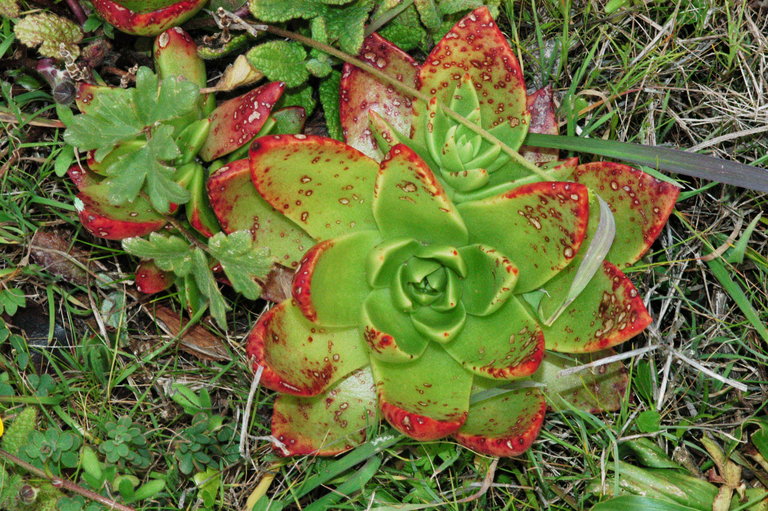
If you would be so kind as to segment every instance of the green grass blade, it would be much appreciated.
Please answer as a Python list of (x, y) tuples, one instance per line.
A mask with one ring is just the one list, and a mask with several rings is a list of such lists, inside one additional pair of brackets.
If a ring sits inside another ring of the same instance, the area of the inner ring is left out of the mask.
[(552, 148), (585, 152), (618, 159), (685, 175), (737, 186), (762, 192), (768, 192), (768, 170), (740, 163), (664, 147), (650, 146), (613, 141), (556, 135), (528, 134), (524, 143), (530, 146)]
[(696, 511), (696, 509), (667, 501), (652, 498), (637, 496), (622, 496), (599, 503), (592, 508), (592, 511)]

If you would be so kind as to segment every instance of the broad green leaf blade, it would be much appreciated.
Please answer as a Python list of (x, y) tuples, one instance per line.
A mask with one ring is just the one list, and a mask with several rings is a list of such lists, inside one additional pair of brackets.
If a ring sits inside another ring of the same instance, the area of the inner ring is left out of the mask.
[(393, 364), (371, 359), (379, 401), (379, 405), (384, 416), (396, 429), (409, 436), (418, 440), (432, 440), (441, 438), (455, 432), (465, 422), (469, 401), (469, 397), (472, 384), (472, 375), (459, 365), (437, 343), (429, 343), (427, 349), (422, 356), (412, 362)]
[(493, 456), (516, 456), (528, 449), (536, 438), (544, 420), (546, 405), (544, 398), (538, 388), (521, 388), (472, 404), (465, 424), (453, 436), (461, 444), (480, 453)]
[(404, 145), (395, 145), (383, 161), (376, 182), (373, 205), (373, 214), (379, 229), (385, 238), (408, 237), (415, 239), (422, 243), (452, 245), (457, 247), (465, 245), (467, 241), (467, 229), (461, 217), (430, 169), (411, 149)]
[(614, 411), (619, 409), (627, 387), (628, 379), (626, 370), (620, 361), (564, 375), (559, 373), (564, 369), (581, 365), (614, 354), (612, 351), (603, 351), (577, 357), (560, 355), (553, 352), (547, 352), (538, 370), (532, 377), (535, 382), (545, 383), (544, 393), (551, 408), (556, 411), (568, 411), (573, 407), (591, 413), (598, 413), (604, 411)]
[(457, 207), (470, 232), (470, 243), (485, 243), (492, 239), (496, 249), (511, 259), (520, 271), (514, 293), (523, 293), (538, 288), (569, 265), (578, 252), (586, 232), (589, 212), (587, 188), (580, 184), (555, 182), (539, 182), (515, 188), (503, 194), (477, 201), (465, 202)]
[(374, 425), (376, 421), (376, 396), (370, 369), (364, 368), (354, 372), (323, 392), (313, 397), (302, 397), (281, 393), (275, 402), (272, 419), (272, 434), (286, 446), (287, 454), (276, 448), (277, 453), (283, 455), (334, 455), (348, 450), (362, 443), (366, 436), (366, 429)]
[(762, 192), (768, 192), (768, 170), (761, 168), (707, 156), (664, 147), (650, 146), (620, 142), (578, 137), (538, 134), (529, 134), (525, 141), (529, 145), (584, 152), (614, 158), (662, 170), (724, 183)]
[(206, 161), (211, 161), (230, 153), (252, 140), (259, 132), (269, 117), (271, 110), (282, 95), (286, 85), (280, 82), (271, 82), (256, 88), (242, 95), (227, 101), (218, 106), (210, 115), (211, 127), (207, 138), (200, 151), (200, 157)]
[(254, 370), (260, 365), (264, 367), (261, 384), (273, 390), (299, 396), (314, 396), (323, 392), (341, 378), (368, 364), (369, 358), (359, 329), (334, 329), (321, 327), (308, 321), (294, 303), (289, 299), (275, 306), (261, 316), (248, 337), (246, 351), (249, 357), (253, 357)]
[(210, 176), (207, 185), (210, 204), (224, 232), (229, 233), (241, 230), (249, 230), (258, 246), (268, 248), (275, 262), (291, 268), (296, 268), (302, 255), (316, 243), (305, 231), (271, 206), (259, 195), (251, 181), (250, 165), (247, 159), (235, 161), (219, 169)]
[(503, 380), (510, 380), (531, 375), (537, 370), (544, 354), (544, 337), (537, 323), (515, 297), (511, 297), (496, 311), (490, 315), (479, 317), (468, 315), (464, 329), (455, 340), (444, 346), (445, 350), (459, 363), (468, 370), (484, 378)]
[(340, 142), (327, 138), (303, 135), (274, 135), (260, 138), (251, 145), (250, 154), (251, 175), (254, 183), (261, 196), (271, 205), (316, 239), (321, 240), (328, 239), (351, 232), (377, 229), (371, 206), (375, 181), (378, 171), (378, 164), (358, 151)]
[[(587, 353), (609, 348), (625, 341), (638, 334), (650, 324), (651, 318), (647, 311), (639, 294), (628, 278), (614, 265), (606, 261), (582, 292), (552, 325), (543, 327), (547, 350), (571, 353)], [(572, 279), (567, 273), (575, 271), (574, 267), (569, 267), (563, 273), (544, 286), (545, 291), (554, 297), (554, 303), (559, 303), (559, 299), (567, 293)]]
[(359, 324), (362, 304), (372, 289), (368, 284), (366, 276), (366, 263), (369, 253), (381, 240), (379, 232), (374, 230), (354, 232), (350, 234), (321, 242), (307, 252), (301, 262), (293, 282), (292, 295), (297, 305), (307, 319), (320, 325), (331, 327), (353, 327)]
[(585, 185), (595, 192), (609, 205), (615, 219), (616, 240), (605, 258), (621, 268), (631, 265), (645, 253), (659, 235), (673, 209), (679, 193), (679, 188), (671, 184), (657, 179), (637, 169), (620, 164), (608, 162), (597, 162), (578, 166), (568, 179)]
[(271, 260), (268, 256), (268, 250), (256, 247), (249, 231), (243, 230), (227, 235), (220, 232), (209, 239), (208, 244), (211, 255), (218, 261), (235, 290), (251, 300), (257, 299), (260, 294), (260, 288), (254, 279), (265, 277), (271, 266)]
[(597, 504), (593, 506), (591, 511), (703, 511), (700, 509), (686, 506), (655, 498), (639, 496), (631, 496), (627, 495), (613, 498)]
[[(488, 129), (502, 127), (503, 132), (496, 133), (507, 145), (515, 149), (519, 147), (528, 129), (529, 117), (526, 102), (527, 97), (521, 70), (517, 58), (486, 7), (481, 7), (461, 19), (432, 50), (419, 72), (419, 91), (437, 98), (441, 104), (449, 104), (455, 85), (464, 73), (469, 73), (480, 99), (481, 127)], [(414, 107), (414, 140), (423, 143), (429, 130), (426, 116), (426, 106), (419, 102)]]
[[(340, 115), (345, 141), (371, 158), (381, 160), (386, 150), (379, 147), (371, 131), (368, 112), (373, 110), (383, 117), (398, 131), (406, 134), (410, 132), (412, 111), (412, 100), (389, 85), (381, 83), (374, 77), (360, 69), (345, 63), (341, 82)], [(391, 76), (396, 76), (404, 83), (410, 86), (415, 86), (418, 66), (413, 58), (385, 39), (375, 33), (366, 38), (360, 51), (359, 58)]]

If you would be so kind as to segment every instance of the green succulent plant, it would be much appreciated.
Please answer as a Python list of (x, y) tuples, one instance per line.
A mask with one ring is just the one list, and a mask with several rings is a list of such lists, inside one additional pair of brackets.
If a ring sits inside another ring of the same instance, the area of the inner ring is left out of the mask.
[(116, 463), (122, 460), (130, 464), (139, 468), (145, 468), (149, 466), (150, 461), (145, 434), (142, 427), (133, 423), (130, 417), (122, 417), (116, 421), (110, 421), (105, 424), (108, 439), (99, 445), (99, 450), (105, 455), (108, 462), (112, 463)]
[[(421, 65), (375, 33), (365, 41), (360, 57), (433, 98), (427, 105), (410, 99), (358, 69), (345, 68), (341, 82), (341, 120), (348, 145), (326, 138), (302, 135), (260, 137), (251, 146), (248, 162), (221, 169), (207, 183), (211, 204), (224, 230), (250, 229), (257, 241), (272, 247), (276, 260), (296, 269), (291, 297), (262, 315), (249, 336), (247, 351), (262, 372), (261, 384), (279, 392), (272, 420), (272, 434), (283, 443), (281, 454), (339, 453), (363, 441), (366, 429), (382, 416), (399, 431), (419, 440), (432, 440), (450, 435), (462, 444), (487, 454), (509, 456), (526, 451), (538, 434), (546, 409), (546, 385), (562, 390), (556, 380), (560, 361), (544, 352), (590, 353), (619, 344), (643, 330), (651, 321), (638, 292), (620, 269), (638, 259), (658, 235), (674, 205), (678, 189), (627, 166), (603, 162), (585, 165), (521, 146), (530, 125), (543, 133), (556, 129), (552, 107), (543, 90), (527, 97), (516, 58), (485, 8), (479, 8), (458, 22)], [(488, 142), (487, 131), (529, 159)], [(567, 391), (582, 405), (595, 408), (594, 402), (577, 391)], [(443, 104), (481, 129), (446, 114)], [(624, 387), (600, 387), (609, 394)]]

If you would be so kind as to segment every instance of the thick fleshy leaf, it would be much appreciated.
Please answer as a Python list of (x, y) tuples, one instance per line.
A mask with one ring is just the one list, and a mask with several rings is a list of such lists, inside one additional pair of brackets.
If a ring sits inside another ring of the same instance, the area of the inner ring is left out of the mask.
[(208, 0), (182, 0), (151, 11), (143, 9), (139, 12), (124, 7), (114, 0), (93, 0), (93, 6), (105, 20), (120, 30), (130, 34), (144, 36), (154, 36), (171, 27), (179, 25), (196, 14)]
[(557, 274), (571, 262), (579, 250), (585, 234), (589, 215), (589, 195), (585, 186), (579, 184), (556, 182), (539, 182), (518, 187), (503, 194), (481, 200), (463, 203), (457, 206), (469, 230), (471, 243), (487, 243), (490, 239), (497, 250), (509, 257), (520, 271), (514, 293), (523, 293), (537, 288)]
[(67, 175), (78, 190), (82, 190), (90, 186), (98, 184), (102, 178), (91, 171), (88, 167), (76, 163), (67, 170)]
[(191, 164), (195, 166), (187, 189), (190, 193), (190, 201), (184, 205), (187, 219), (192, 227), (201, 234), (206, 237), (211, 237), (221, 230), (216, 217), (210, 205), (209, 199), (206, 193), (206, 171), (202, 165), (196, 164)]
[(385, 288), (376, 290), (369, 294), (363, 306), (363, 314), (361, 322), (363, 326), (363, 335), (370, 349), (371, 356), (379, 360), (392, 363), (407, 362), (421, 356), (426, 348), (428, 343), (427, 339), (415, 329), (410, 315), (395, 307), (390, 289)]
[(293, 281), (292, 294), (302, 312), (307, 319), (320, 325), (331, 327), (353, 327), (359, 324), (361, 313), (361, 305), (372, 290), (367, 281), (366, 272), (366, 263), (369, 253), (381, 241), (379, 231), (362, 231), (320, 242), (308, 251), (302, 260)]
[(145, 294), (153, 294), (161, 292), (169, 288), (174, 282), (173, 274), (159, 269), (155, 263), (151, 261), (142, 261), (137, 268), (135, 275), (135, 283), (138, 291)]
[(675, 205), (680, 189), (671, 184), (657, 179), (637, 169), (621, 164), (609, 162), (597, 162), (578, 166), (569, 179), (587, 186), (599, 194), (610, 206), (616, 222), (616, 238), (606, 259), (622, 268), (630, 265), (639, 259), (649, 248), (661, 232)]
[(592, 413), (618, 410), (625, 394), (628, 382), (627, 371), (621, 361), (599, 366), (563, 376), (559, 373), (564, 369), (577, 366), (615, 354), (612, 350), (608, 350), (579, 356), (567, 356), (548, 351), (538, 370), (532, 377), (534, 381), (546, 384), (544, 391), (552, 410), (569, 410), (573, 407)]
[(399, 144), (393, 147), (382, 164), (376, 182), (373, 213), (379, 228), (385, 238), (402, 237), (411, 237), (422, 243), (436, 243), (463, 246), (467, 239), (467, 230), (458, 212), (431, 171), (421, 159), (407, 146)]
[[(559, 134), (559, 130), (555, 112), (555, 107), (552, 94), (552, 89), (549, 85), (534, 92), (527, 97), (527, 106), (531, 116), (529, 130), (530, 133), (550, 134), (555, 135)], [(560, 152), (556, 149), (525, 146), (520, 147), (520, 153), (528, 160), (538, 164), (550, 162), (558, 159)]]
[(231, 152), (247, 143), (257, 135), (268, 118), (272, 108), (282, 95), (285, 85), (281, 82), (270, 82), (219, 105), (209, 116), (211, 123), (209, 135), (200, 151), (200, 157), (206, 161), (211, 161)]
[[(408, 135), (410, 131), (412, 112), (412, 100), (390, 85), (382, 83), (371, 75), (350, 64), (344, 64), (340, 90), (340, 115), (345, 142), (369, 156), (380, 161), (387, 151), (380, 149), (371, 131), (369, 124), (369, 111), (373, 110), (388, 121), (390, 125), (401, 133)], [(359, 55), (360, 59), (408, 86), (415, 86), (418, 66), (412, 57), (379, 35), (375, 33), (365, 39)]]
[(317, 240), (328, 239), (355, 231), (377, 229), (372, 210), (372, 200), (378, 167), (376, 162), (353, 148), (330, 138), (302, 135), (276, 135), (258, 138), (250, 147), (251, 176), (261, 196), (275, 208), (298, 225)]
[[(489, 129), (504, 126), (503, 133), (497, 134), (511, 147), (518, 148), (527, 132), (530, 117), (526, 105), (526, 92), (518, 60), (486, 7), (480, 7), (463, 18), (450, 30), (430, 53), (419, 73), (418, 84), (420, 91), (431, 96), (436, 96), (441, 104), (449, 105), (455, 86), (465, 73), (469, 74), (474, 83), (479, 100), (483, 127)], [(428, 128), (425, 115), (427, 106), (417, 102), (414, 108), (414, 138), (420, 142), (425, 139)]]
[[(160, 79), (181, 76), (202, 88), (207, 86), (207, 76), (204, 61), (197, 55), (197, 45), (189, 34), (179, 27), (174, 27), (165, 31), (155, 38), (153, 53), (156, 70)], [(199, 103), (204, 116), (210, 113), (215, 107), (215, 97), (211, 94), (205, 94), (200, 97)], [(198, 112), (192, 112), (192, 115), (198, 115)]]
[(527, 450), (536, 438), (542, 425), (546, 411), (546, 402), (540, 390), (535, 388), (521, 388), (471, 404), (467, 420), (460, 430), (453, 435), (456, 440), (463, 445), (478, 452), (493, 456), (516, 456)]
[(393, 238), (383, 242), (372, 250), (368, 256), (366, 273), (370, 287), (380, 288), (389, 286), (393, 284), (403, 263), (415, 254), (417, 249), (420, 245), (414, 240), (410, 238)]
[(362, 443), (365, 439), (366, 428), (374, 424), (376, 420), (376, 395), (370, 368), (364, 368), (354, 372), (325, 392), (313, 397), (300, 397), (281, 393), (275, 401), (272, 419), (272, 435), (285, 445), (286, 452), (279, 448), (275, 449), (276, 453), (285, 456), (315, 454), (313, 455), (334, 455), (350, 449)]
[(315, 241), (297, 225), (276, 210), (259, 195), (251, 181), (250, 165), (247, 159), (235, 161), (219, 169), (210, 176), (207, 185), (210, 204), (224, 232), (231, 233), (240, 230), (250, 230), (256, 242), (261, 246), (269, 247), (270, 251), (276, 262), (291, 268), (296, 268), (303, 254), (314, 245)]
[(457, 364), (438, 344), (430, 343), (421, 357), (409, 363), (394, 364), (372, 359), (373, 372), (379, 399), (379, 405), (384, 416), (395, 428), (407, 435), (418, 440), (432, 440), (444, 437), (458, 430), (466, 419), (473, 376)]
[(467, 317), (466, 310), (460, 301), (456, 306), (445, 311), (438, 311), (431, 307), (423, 307), (414, 312), (412, 316), (413, 323), (416, 330), (430, 340), (435, 342), (444, 343), (448, 343), (454, 339), (462, 331)]
[(468, 313), (474, 315), (485, 316), (498, 310), (507, 300), (514, 288), (519, 272), (518, 268), (503, 254), (493, 248), (484, 245), (476, 244), (460, 248), (459, 252), (468, 269), (463, 285), (463, 291), (462, 301)]
[(358, 329), (329, 329), (321, 327), (306, 320), (294, 302), (288, 299), (275, 306), (260, 317), (247, 339), (246, 353), (253, 358), (253, 367), (264, 366), (261, 384), (275, 391), (301, 396), (313, 396), (322, 393), (341, 378), (368, 364), (369, 357)]
[[(646, 328), (651, 319), (637, 291), (628, 278), (613, 264), (605, 261), (599, 271), (581, 293), (550, 327), (543, 327), (547, 350), (571, 353), (586, 353), (609, 348), (625, 341), (636, 335)], [(545, 288), (548, 292), (559, 296), (566, 292), (571, 280), (565, 278), (563, 282), (548, 283)]]
[(94, 102), (95, 98), (100, 95), (116, 95), (123, 94), (122, 89), (115, 87), (97, 85), (80, 82), (77, 86), (77, 91), (75, 99), (76, 104), (81, 113), (87, 113), (90, 105)]
[(85, 228), (94, 235), (102, 238), (114, 240), (143, 236), (160, 229), (166, 224), (166, 220), (161, 216), (157, 214), (148, 201), (140, 197), (133, 202), (118, 206), (109, 204), (106, 193), (97, 185), (84, 187), (77, 196), (81, 203), (75, 204), (80, 221)]
[(538, 368), (544, 354), (544, 336), (539, 326), (516, 297), (511, 297), (494, 313), (487, 316), (479, 317), (468, 315), (463, 331), (455, 340), (445, 346), (445, 350), (468, 370), (482, 377), (500, 380), (512, 380), (533, 374)]

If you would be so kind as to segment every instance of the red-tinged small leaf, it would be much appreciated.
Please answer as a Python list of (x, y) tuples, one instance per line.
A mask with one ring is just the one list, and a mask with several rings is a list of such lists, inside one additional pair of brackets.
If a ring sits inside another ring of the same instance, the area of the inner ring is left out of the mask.
[[(208, 0), (183, 0), (149, 11), (135, 11), (125, 7), (113, 0), (93, 0), (93, 6), (105, 20), (120, 30), (130, 34), (144, 36), (154, 36), (170, 28), (181, 24), (196, 14)], [(141, 3), (145, 6), (153, 6), (153, 4)]]
[(328, 239), (352, 232), (377, 229), (372, 210), (374, 186), (379, 164), (353, 148), (333, 139), (306, 135), (275, 135), (262, 137), (253, 142), (249, 152), (252, 179), (261, 196), (276, 209), (318, 240)]
[(366, 429), (376, 423), (376, 396), (370, 369), (364, 368), (353, 373), (325, 392), (315, 397), (299, 397), (286, 394), (279, 395), (274, 405), (272, 420), (272, 435), (285, 445), (286, 452), (275, 446), (276, 453), (283, 456), (300, 455), (316, 455), (325, 456), (338, 454), (348, 450), (364, 442)]
[[(411, 126), (412, 108), (412, 100), (390, 85), (381, 83), (373, 76), (350, 64), (345, 64), (343, 71), (340, 89), (340, 115), (345, 141), (368, 156), (380, 161), (384, 152), (378, 146), (370, 129), (368, 111), (375, 111), (401, 133), (409, 135)], [(359, 55), (360, 59), (408, 86), (415, 87), (418, 65), (412, 57), (379, 35), (374, 33), (365, 39)]]
[(282, 82), (271, 82), (254, 89), (240, 96), (225, 102), (217, 107), (209, 117), (211, 125), (208, 137), (199, 154), (204, 161), (211, 161), (229, 153), (249, 142), (254, 138), (267, 120), (274, 105), (282, 96), (285, 86)]
[(586, 232), (589, 214), (589, 194), (587, 188), (580, 184), (556, 182), (538, 182), (517, 187), (503, 194), (480, 200), (462, 203), (458, 207), (470, 233), (470, 243), (493, 243), (495, 248), (511, 260), (519, 268), (519, 276), (514, 293), (525, 293), (541, 286), (570, 264), (580, 248)]
[(345, 329), (323, 328), (306, 320), (293, 300), (288, 299), (262, 314), (247, 339), (246, 353), (253, 358), (253, 368), (264, 367), (261, 379), (261, 384), (273, 390), (299, 396), (315, 396), (325, 391), (341, 378), (368, 364), (369, 359), (362, 337), (357, 328)]
[(466, 419), (473, 376), (451, 358), (437, 343), (429, 343), (422, 356), (413, 361), (405, 363), (386, 363), (373, 358), (371, 361), (382, 414), (396, 429), (409, 436), (418, 440), (432, 440), (444, 437), (457, 431)]
[(331, 327), (353, 327), (359, 324), (362, 304), (371, 291), (366, 278), (366, 263), (369, 253), (381, 240), (379, 231), (358, 231), (345, 236), (321, 242), (308, 251), (295, 274), (291, 294), (306, 318), (321, 325)]
[(543, 422), (546, 411), (546, 402), (541, 392), (534, 388), (521, 388), (471, 404), (467, 420), (460, 430), (453, 435), (456, 440), (463, 445), (478, 452), (493, 456), (516, 456), (526, 451), (537, 437)]
[[(455, 89), (465, 74), (469, 74), (478, 96), (482, 128), (491, 129), (511, 147), (519, 147), (527, 132), (530, 117), (526, 105), (526, 93), (521, 70), (516, 56), (494, 21), (487, 7), (480, 7), (461, 19), (441, 40), (430, 53), (419, 72), (418, 88), (421, 92), (434, 97), (443, 105), (450, 105)], [(413, 137), (420, 144), (426, 137), (429, 129), (426, 117), (427, 105), (417, 101), (414, 108)]]
[[(629, 279), (612, 263), (605, 261), (602, 266), (580, 294), (550, 327), (543, 326), (546, 349), (555, 351), (571, 353), (587, 353), (609, 348), (632, 338), (647, 327), (651, 319), (638, 292)], [(558, 304), (569, 285), (569, 279), (564, 279), (565, 285), (553, 285), (549, 283), (543, 287)]]
[[(531, 133), (550, 134), (555, 135), (559, 134), (559, 130), (555, 110), (551, 86), (547, 86), (534, 92), (527, 97), (527, 106), (531, 116), (529, 131)], [(520, 153), (528, 160), (538, 164), (557, 160), (559, 156), (559, 151), (554, 149), (526, 146), (520, 147)]]
[(680, 189), (672, 184), (659, 180), (637, 169), (621, 164), (609, 162), (596, 162), (578, 166), (569, 179), (585, 185), (599, 194), (608, 204), (613, 212), (616, 225), (616, 238), (606, 258), (621, 268), (628, 266), (638, 260), (650, 247), (661, 232), (675, 205)]
[(135, 275), (135, 283), (138, 291), (145, 294), (154, 294), (164, 291), (173, 285), (174, 280), (173, 273), (162, 271), (153, 261), (142, 261), (137, 268)]
[(94, 187), (87, 187), (77, 197), (82, 203), (77, 213), (83, 226), (95, 236), (107, 239), (118, 240), (133, 237), (139, 237), (161, 229), (166, 223), (165, 219), (154, 211), (149, 202), (141, 198), (137, 198), (134, 202), (119, 206), (110, 205), (106, 199), (100, 196)]
[(270, 248), (270, 253), (276, 262), (290, 268), (296, 268), (304, 253), (315, 244), (314, 240), (299, 227), (267, 203), (258, 193), (252, 183), (249, 163), (247, 159), (235, 161), (219, 169), (210, 176), (207, 185), (210, 204), (224, 232), (231, 233), (240, 230), (250, 230), (257, 244)]
[(551, 352), (546, 353), (539, 369), (533, 376), (533, 380), (545, 384), (544, 393), (548, 400), (550, 408), (556, 411), (569, 410), (573, 407), (591, 413), (599, 413), (605, 411), (619, 410), (628, 385), (627, 371), (621, 361), (603, 365), (564, 375), (559, 374), (564, 369), (581, 365), (616, 354), (611, 349), (585, 355), (575, 356), (566, 356)]

